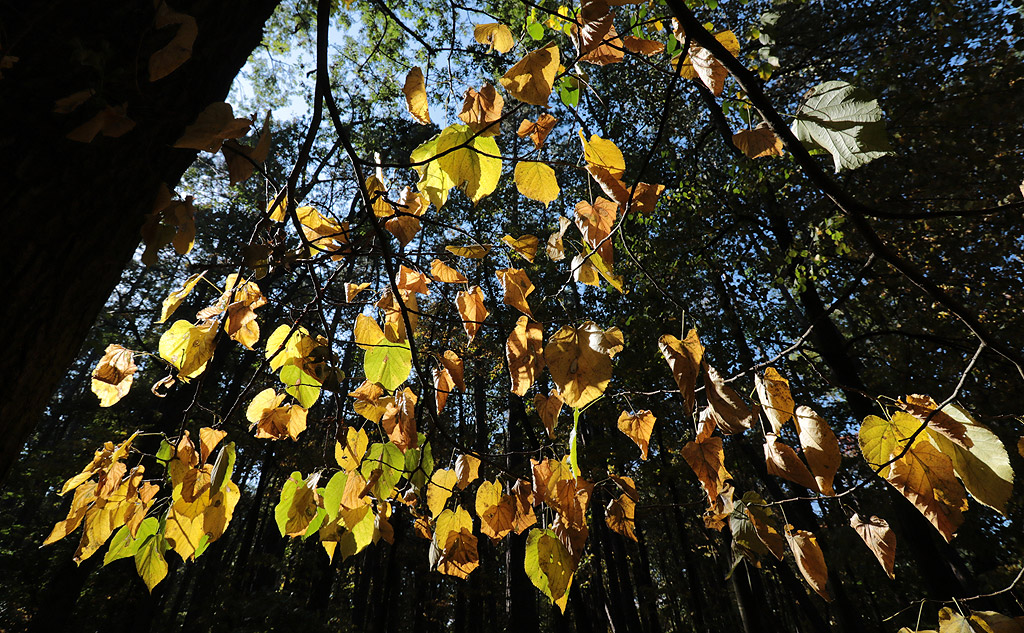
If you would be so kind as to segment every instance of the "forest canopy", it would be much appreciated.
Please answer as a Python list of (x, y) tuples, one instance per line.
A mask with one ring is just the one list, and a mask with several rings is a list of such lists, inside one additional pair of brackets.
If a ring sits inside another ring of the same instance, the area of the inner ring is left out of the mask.
[[(144, 201), (137, 249), (2, 488), (0, 621), (7, 630), (415, 630), (736, 631), (1024, 631), (1022, 503), (1013, 481), (1024, 465), (1024, 312), (1021, 308), (1024, 242), (1024, 15), (1018, 2), (617, 0), (485, 2), (281, 1), (226, 100), (204, 103), (166, 146), (196, 156), (181, 181), (164, 180)], [(197, 6), (160, 2), (144, 9), (147, 38), (129, 78), (101, 73), (52, 105), (68, 145), (116, 148), (147, 127), (122, 95), (217, 61), (193, 56), (206, 34)], [(75, 64), (103, 56), (96, 42), (84, 41)], [(21, 58), (1, 47), (3, 73), (16, 73)]]

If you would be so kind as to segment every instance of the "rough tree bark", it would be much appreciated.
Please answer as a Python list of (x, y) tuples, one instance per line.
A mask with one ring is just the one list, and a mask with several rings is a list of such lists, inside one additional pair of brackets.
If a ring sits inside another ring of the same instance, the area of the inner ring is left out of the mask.
[[(0, 479), (6, 477), (43, 409), (138, 244), (140, 228), (161, 182), (173, 186), (195, 157), (194, 151), (171, 149), (173, 143), (206, 105), (224, 99), (235, 75), (262, 38), (262, 26), (280, 0), (241, 0), (229, 3), (200, 0), (175, 0), (173, 9), (195, 17), (198, 28), (191, 59), (167, 77), (149, 82), (148, 57), (174, 37), (176, 26), (156, 30), (154, 2), (117, 3), (75, 0), (27, 2), (0, 1), (0, 55), (19, 58), (0, 80), (0, 216), (4, 228), (0, 237), (0, 261), (4, 274), (0, 286), (0, 329), (5, 335), (5, 352), (0, 357)], [(100, 135), (88, 145), (65, 139), (66, 134), (107, 106), (125, 106), (135, 129), (115, 139)], [(89, 89), (97, 91), (93, 98), (68, 114), (53, 113), (55, 100)]]

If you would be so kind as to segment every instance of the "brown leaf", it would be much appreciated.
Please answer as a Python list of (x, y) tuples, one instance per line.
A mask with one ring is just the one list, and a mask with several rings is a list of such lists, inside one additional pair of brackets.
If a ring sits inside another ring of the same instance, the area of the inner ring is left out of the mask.
[(619, 417), (617, 423), (618, 429), (638, 445), (641, 451), (641, 459), (646, 460), (648, 456), (648, 444), (656, 419), (654, 415), (648, 410), (632, 413), (622, 412)]
[(514, 252), (528, 261), (528, 262), (533, 263), (538, 248), (539, 240), (535, 235), (524, 235), (518, 238), (513, 238), (509, 235), (505, 235), (502, 239)]
[(558, 418), (563, 405), (563, 401), (557, 390), (552, 389), (547, 397), (539, 393), (534, 396), (534, 405), (550, 438), (554, 438), (554, 430), (557, 424)]
[(763, 412), (769, 420), (776, 435), (780, 433), (785, 423), (793, 417), (795, 404), (791, 395), (788, 381), (784, 378), (773, 368), (766, 368), (763, 378), (755, 374), (755, 386)]
[(550, 96), (553, 84), (559, 65), (559, 48), (552, 44), (545, 48), (529, 53), (506, 72), (504, 76), (500, 78), (500, 83), (515, 98), (522, 102), (540, 106), (546, 106)]
[(605, 514), (606, 523), (611, 530), (632, 540), (638, 541), (634, 531), (635, 521), (635, 503), (627, 494), (623, 494), (618, 497), (609, 501)]
[(562, 238), (569, 225), (571, 225), (571, 221), (567, 218), (563, 216), (559, 216), (559, 229), (549, 236), (545, 246), (545, 251), (548, 257), (553, 261), (560, 261), (565, 258), (564, 249)]
[[(609, 13), (602, 19), (584, 24), (582, 28), (573, 27), (572, 38), (577, 48), (581, 53), (580, 61), (584, 61), (601, 66), (619, 62), (624, 58), (623, 43), (619, 38), (612, 21), (612, 15)], [(600, 36), (594, 34), (603, 32)], [(583, 48), (587, 49), (584, 54)]]
[(771, 156), (781, 156), (783, 152), (783, 143), (766, 124), (762, 123), (752, 130), (742, 130), (733, 135), (732, 142), (738, 148), (748, 157), (754, 159)]
[(833, 487), (833, 479), (839, 468), (841, 461), (841, 455), (838, 442), (833, 432), (826, 421), (809, 407), (801, 406), (795, 410), (795, 421), (804, 455), (810, 470), (814, 475), (820, 490), (823, 494), (831, 496), (835, 494)]
[(96, 94), (95, 89), (86, 89), (73, 93), (66, 97), (56, 100), (53, 107), (52, 112), (59, 114), (67, 114), (73, 111), (90, 99)]
[(454, 388), (454, 384), (451, 376), (448, 370), (443, 368), (434, 368), (432, 371), (433, 375), (435, 392), (435, 402), (437, 410), (439, 413), (444, 409), (449, 395)]
[(800, 572), (808, 583), (825, 601), (830, 603), (832, 599), (826, 587), (828, 576), (827, 568), (823, 554), (813, 533), (802, 530), (793, 530), (787, 529), (786, 536)]
[(564, 326), (550, 337), (544, 351), (544, 356), (552, 377), (565, 403), (572, 407), (580, 408), (602, 395), (611, 378), (612, 372), (611, 356), (600, 351), (605, 332), (593, 322), (587, 321), (578, 327)]
[(446, 350), (440, 359), (441, 363), (450, 374), (454, 383), (461, 391), (465, 392), (466, 388), (464, 380), (464, 371), (463, 362), (452, 350)]
[(622, 43), (623, 48), (631, 52), (648, 56), (658, 55), (665, 51), (665, 45), (661, 42), (651, 40), (642, 38), (638, 38), (630, 35), (623, 38)]
[(816, 493), (820, 492), (815, 479), (793, 449), (779, 440), (775, 434), (769, 433), (766, 437), (764, 448), (767, 470), (769, 474), (778, 476), (805, 487)]
[(264, 163), (268, 156), (270, 148), (270, 135), (271, 113), (268, 109), (260, 135), (254, 147), (243, 145), (233, 140), (225, 141), (222, 150), (228, 170), (230, 186), (246, 181), (254, 172), (256, 166)]
[(498, 270), (496, 274), (504, 289), (503, 303), (517, 309), (532, 318), (532, 312), (527, 302), (527, 297), (536, 289), (526, 274), (524, 270), (511, 268)]
[(533, 143), (536, 149), (540, 149), (543, 145), (546, 138), (558, 122), (556, 118), (547, 113), (543, 113), (538, 118), (536, 122), (532, 122), (527, 119), (522, 121), (517, 131), (517, 135), (521, 138), (529, 137)]
[(428, 126), (431, 122), (429, 112), (428, 98), (425, 89), (425, 82), (423, 73), (421, 68), (417, 66), (411, 69), (407, 75), (405, 81), (402, 91), (405, 96), (407, 108), (412, 117), (419, 123)]
[(868, 547), (876, 557), (888, 576), (894, 580), (894, 565), (896, 549), (896, 537), (886, 521), (876, 516), (872, 516), (865, 521), (855, 512), (850, 519), (851, 528), (855, 529)]
[(485, 480), (479, 485), (475, 500), (475, 509), (481, 521), (481, 532), (496, 542), (513, 530), (516, 511), (516, 502), (512, 495), (503, 494), (502, 485), (496, 480), (492, 482)]
[(478, 458), (472, 455), (465, 454), (461, 454), (456, 458), (455, 471), (458, 479), (457, 486), (459, 490), (463, 490), (471, 483), (479, 477), (479, 469), (481, 462)]
[(394, 401), (387, 405), (381, 422), (392, 443), (404, 453), (411, 448), (418, 448), (418, 438), (416, 424), (415, 404), (419, 398), (406, 386), (402, 392), (395, 392)]
[(112, 406), (127, 394), (133, 382), (134, 375), (137, 369), (133, 359), (134, 352), (117, 344), (111, 344), (106, 348), (105, 353), (94, 369), (92, 375), (91, 389), (100, 399), (100, 407), (106, 407)]
[(427, 285), (431, 282), (430, 275), (413, 270), (401, 264), (399, 271), (396, 276), (396, 285), (400, 291), (427, 295), (431, 293)]
[(194, 17), (171, 10), (165, 2), (161, 2), (157, 10), (154, 27), (158, 30), (174, 25), (178, 25), (174, 37), (162, 48), (150, 56), (148, 65), (150, 82), (153, 82), (167, 76), (191, 58), (193, 45), (198, 33), (197, 23)]
[(209, 456), (223, 438), (227, 435), (226, 431), (215, 429), (208, 427), (204, 427), (199, 430), (200, 444), (200, 463), (206, 463)]
[(614, 260), (613, 245), (610, 239), (605, 241), (615, 224), (618, 207), (616, 203), (605, 198), (598, 198), (593, 205), (585, 201), (580, 202), (575, 206), (576, 223), (582, 234), (584, 239), (591, 248), (595, 249), (607, 266), (613, 266)]
[(522, 397), (540, 374), (544, 367), (543, 346), (542, 340), (543, 336), (542, 326), (525, 316), (521, 316), (518, 320), (516, 327), (507, 339), (506, 348), (507, 361), (511, 380), (511, 392)]
[(671, 335), (664, 335), (659, 338), (659, 347), (665, 359), (669, 366), (684, 402), (685, 415), (692, 416), (695, 408), (695, 388), (697, 376), (703, 358), (704, 346), (700, 343), (696, 329), (691, 329), (683, 342)]
[(951, 459), (927, 442), (918, 443), (902, 457), (892, 464), (887, 480), (918, 508), (948, 542), (963, 521), (963, 511), (967, 509), (966, 493), (962, 484), (956, 479)]
[(712, 505), (716, 501), (726, 481), (730, 476), (724, 465), (724, 453), (722, 437), (709, 437), (699, 441), (690, 441), (681, 449), (680, 453), (695, 473), (702, 484)]
[(496, 91), (493, 85), (486, 82), (479, 92), (472, 88), (467, 89), (464, 98), (464, 102), (459, 117), (472, 131), (482, 137), (495, 136), (500, 133), (500, 121), (505, 100)]
[(513, 523), (513, 528), (518, 535), (538, 522), (533, 509), (534, 504), (532, 486), (529, 482), (522, 480), (517, 480), (513, 486), (511, 491), (515, 506), (515, 513)]
[(201, 112), (194, 123), (187, 127), (182, 137), (177, 140), (173, 147), (191, 149), (210, 152), (215, 152), (219, 150), (224, 140), (245, 136), (253, 122), (245, 118), (235, 118), (232, 107), (226, 103), (212, 103)]
[(483, 302), (483, 292), (479, 286), (473, 286), (467, 291), (460, 291), (456, 297), (456, 302), (470, 345), (489, 313)]
[(709, 407), (705, 410), (718, 428), (725, 434), (736, 434), (752, 427), (754, 419), (754, 415), (735, 390), (728, 386), (714, 368), (706, 363), (702, 363), (704, 373), (706, 394), (708, 399)]
[(85, 143), (91, 143), (96, 135), (101, 133), (105, 136), (115, 138), (120, 137), (134, 128), (136, 123), (126, 116), (127, 103), (120, 106), (109, 106), (99, 112), (92, 118), (79, 126), (67, 134), (66, 138), (70, 140)]
[(973, 447), (973, 442), (968, 436), (966, 426), (943, 411), (933, 412), (938, 408), (938, 404), (930, 396), (914, 394), (903, 397), (898, 403), (899, 407), (922, 422), (931, 417), (928, 421), (928, 429), (944, 436), (961, 447), (969, 449)]
[(458, 506), (454, 511), (446, 510), (438, 517), (435, 528), (434, 543), (441, 553), (437, 563), (437, 570), (442, 573), (460, 578), (465, 578), (479, 566), (479, 557), (477, 549), (477, 539), (472, 532), (472, 519), (468, 512)]

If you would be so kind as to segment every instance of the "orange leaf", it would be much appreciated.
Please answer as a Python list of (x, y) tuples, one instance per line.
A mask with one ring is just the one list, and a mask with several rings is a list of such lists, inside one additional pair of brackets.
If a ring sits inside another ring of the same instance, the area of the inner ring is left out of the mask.
[(764, 448), (767, 470), (769, 474), (778, 476), (800, 485), (816, 493), (820, 492), (816, 481), (806, 466), (800, 459), (794, 450), (784, 443), (779, 441), (775, 434), (769, 433), (766, 437)]
[(479, 286), (473, 286), (467, 291), (460, 291), (456, 297), (456, 302), (470, 345), (489, 313), (483, 302), (483, 292)]
[(704, 348), (700, 342), (696, 329), (691, 329), (686, 338), (682, 341), (671, 335), (664, 335), (659, 338), (659, 347), (672, 372), (684, 402), (684, 409), (687, 415), (692, 415), (695, 408), (695, 390), (697, 375), (703, 358)]
[(824, 600), (830, 603), (832, 599), (826, 587), (828, 576), (827, 568), (823, 554), (813, 533), (802, 530), (793, 530), (787, 529), (786, 536), (800, 572), (808, 583)]
[(645, 410), (634, 413), (622, 412), (618, 419), (618, 428), (628, 437), (637, 444), (641, 451), (641, 459), (646, 460), (648, 456), (648, 444), (654, 425), (656, 418), (650, 411)]
[(709, 437), (701, 441), (690, 441), (681, 449), (681, 454), (699, 479), (708, 495), (709, 501), (713, 504), (718, 497), (726, 479), (730, 477), (724, 465), (724, 454), (722, 437)]
[(517, 395), (523, 396), (532, 385), (544, 367), (543, 346), (542, 342), (543, 334), (542, 327), (539, 323), (531, 322), (527, 316), (522, 316), (518, 319), (516, 327), (509, 336), (506, 345), (506, 352), (511, 381), (511, 391)]
[(529, 316), (533, 316), (526, 298), (536, 289), (523, 269), (511, 269), (496, 270), (496, 275), (502, 284), (504, 289), (503, 303), (519, 310)]

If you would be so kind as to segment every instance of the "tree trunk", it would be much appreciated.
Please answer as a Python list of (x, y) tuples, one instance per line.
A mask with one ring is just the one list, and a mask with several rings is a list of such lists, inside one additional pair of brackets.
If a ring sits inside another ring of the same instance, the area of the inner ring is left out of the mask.
[[(2, 2), (0, 18), (4, 25), (0, 51), (19, 60), (3, 74), (0, 119), (8, 123), (0, 134), (0, 191), (3, 231), (0, 245), (4, 274), (0, 287), (0, 327), (5, 333), (6, 351), (0, 363), (0, 481), (5, 479), (51, 394), (73, 358), (140, 241), (139, 230), (162, 182), (174, 186), (195, 157), (195, 151), (170, 148), (207, 105), (224, 99), (235, 75), (262, 38), (262, 26), (280, 0), (241, 0), (233, 3), (177, 1), (174, 10), (196, 17), (198, 33), (190, 60), (166, 77), (150, 83), (147, 59), (174, 37), (175, 27), (155, 30), (153, 2), (121, 3), (64, 0), (44, 3)], [(116, 139), (99, 134), (90, 144), (67, 140), (67, 134), (108, 106), (123, 106), (136, 127)], [(53, 113), (55, 101), (84, 90), (95, 90), (95, 96), (68, 114)]]

